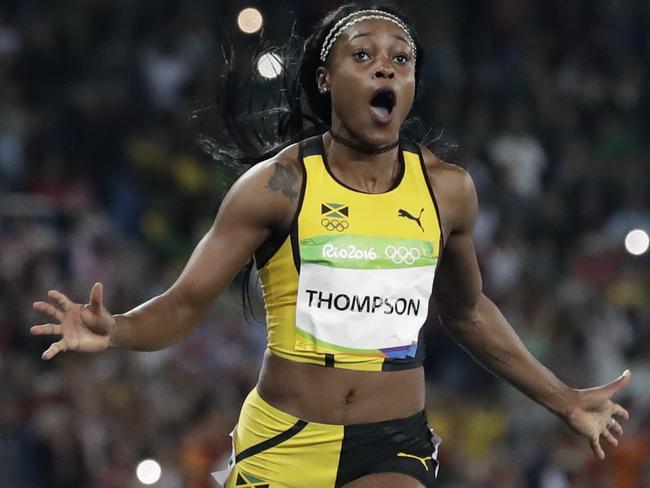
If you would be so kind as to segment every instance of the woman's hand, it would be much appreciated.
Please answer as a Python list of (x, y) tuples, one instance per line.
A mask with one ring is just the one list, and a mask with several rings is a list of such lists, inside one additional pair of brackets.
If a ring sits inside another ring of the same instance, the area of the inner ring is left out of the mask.
[(622, 406), (611, 401), (613, 396), (630, 382), (631, 376), (630, 370), (626, 370), (621, 376), (609, 384), (589, 389), (577, 390), (578, 403), (572, 412), (565, 420), (573, 430), (589, 439), (591, 447), (595, 455), (601, 460), (605, 459), (605, 454), (600, 444), (601, 436), (613, 446), (618, 446), (618, 439), (623, 433), (623, 429), (615, 417), (629, 419), (629, 413)]
[(42, 355), (42, 359), (49, 360), (60, 352), (70, 351), (97, 352), (105, 350), (109, 345), (111, 332), (115, 325), (115, 319), (102, 304), (103, 294), (103, 287), (101, 283), (96, 283), (91, 290), (89, 303), (85, 305), (77, 304), (60, 292), (55, 290), (49, 290), (48, 297), (57, 304), (55, 305), (48, 302), (38, 301), (33, 304), (34, 309), (49, 315), (58, 322), (31, 326), (30, 333), (34, 335), (53, 335), (62, 337), (59, 341), (53, 343)]

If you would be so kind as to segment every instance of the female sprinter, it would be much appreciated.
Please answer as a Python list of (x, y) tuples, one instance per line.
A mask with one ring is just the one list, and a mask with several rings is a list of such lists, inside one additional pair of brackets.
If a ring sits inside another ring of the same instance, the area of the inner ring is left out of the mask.
[(268, 347), (257, 386), (245, 401), (233, 436), (235, 453), (226, 486), (399, 488), (435, 487), (438, 439), (428, 428), (424, 412), (424, 375), (418, 338), (432, 292), (445, 328), (478, 362), (563, 419), (570, 427), (587, 438), (597, 458), (604, 459), (601, 438), (615, 446), (622, 430), (616, 418), (628, 419), (628, 412), (610, 398), (630, 381), (629, 371), (608, 385), (586, 390), (570, 389), (531, 355), (496, 307), (482, 292), (482, 284), (471, 235), (478, 210), (475, 189), (467, 173), (438, 159), (425, 147), (400, 140), (400, 129), (411, 109), (423, 53), (413, 29), (404, 16), (392, 8), (346, 5), (329, 14), (305, 43), (300, 66), (302, 89), (312, 112), (325, 126), (323, 133), (290, 145), (245, 173), (229, 191), (211, 229), (199, 243), (180, 277), (166, 292), (124, 314), (112, 315), (102, 306), (103, 286), (96, 283), (85, 306), (74, 302), (57, 290), (47, 293), (52, 303), (36, 302), (33, 307), (54, 317), (56, 323), (34, 326), (31, 333), (61, 336), (42, 355), (47, 360), (64, 351), (99, 352), (111, 346), (143, 351), (163, 348), (186, 337), (215, 299), (254, 255), (262, 286), (267, 315)]

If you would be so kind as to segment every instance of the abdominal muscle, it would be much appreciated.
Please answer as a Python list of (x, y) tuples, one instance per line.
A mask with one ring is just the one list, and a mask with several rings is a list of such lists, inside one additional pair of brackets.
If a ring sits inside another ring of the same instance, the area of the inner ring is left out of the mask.
[(296, 362), (278, 357), (266, 350), (257, 388), (261, 397), (275, 407), (304, 420), (314, 422), (345, 425), (376, 422), (410, 416), (424, 409), (424, 375), (422, 367), (399, 371), (371, 372), (348, 370)]

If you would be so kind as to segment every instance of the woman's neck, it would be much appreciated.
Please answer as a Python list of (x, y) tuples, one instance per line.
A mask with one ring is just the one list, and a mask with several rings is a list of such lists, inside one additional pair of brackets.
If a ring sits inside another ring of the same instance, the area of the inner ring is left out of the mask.
[(354, 144), (350, 145), (338, 141), (332, 137), (332, 133), (328, 132), (323, 136), (325, 151), (330, 169), (339, 180), (351, 188), (368, 193), (382, 193), (391, 189), (394, 185), (400, 171), (399, 153), (398, 144), (388, 143), (393, 146), (384, 151), (369, 154), (364, 144), (359, 143), (359, 147), (350, 147), (357, 144), (356, 140), (341, 136)]

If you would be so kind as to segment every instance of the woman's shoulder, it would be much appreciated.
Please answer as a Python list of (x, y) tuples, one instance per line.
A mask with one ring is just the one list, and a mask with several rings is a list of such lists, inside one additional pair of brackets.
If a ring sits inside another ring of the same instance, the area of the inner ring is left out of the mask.
[(468, 172), (459, 165), (447, 162), (437, 156), (426, 146), (419, 144), (420, 149), (422, 156), (424, 165), (429, 178), (432, 184), (436, 183), (438, 185), (443, 184), (447, 187), (456, 190), (463, 189), (469, 184), (473, 186), (471, 178)]
[(445, 228), (452, 230), (460, 222), (473, 220), (477, 211), (478, 205), (475, 187), (470, 174), (460, 166), (445, 161), (441, 159), (425, 146), (420, 145), (424, 165), (432, 190), (439, 205)]
[(284, 196), (291, 197), (294, 192), (299, 192), (301, 182), (303, 177), (299, 151), (299, 143), (295, 143), (284, 148), (274, 155), (269, 158), (254, 165), (243, 174), (240, 179), (243, 181), (255, 181), (269, 189), (284, 194)]
[(291, 170), (297, 170), (301, 169), (299, 143), (294, 143), (283, 148), (271, 157), (260, 162), (251, 167), (246, 173), (247, 174), (255, 175), (261, 173), (272, 173), (276, 172), (278, 167), (287, 168), (291, 168)]
[(299, 157), (298, 144), (293, 144), (278, 152), (273, 156), (254, 165), (242, 174), (230, 189), (225, 201), (236, 205), (238, 212), (255, 214), (257, 219), (269, 227), (282, 227), (291, 220), (299, 199), (303, 177)]

